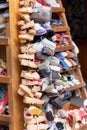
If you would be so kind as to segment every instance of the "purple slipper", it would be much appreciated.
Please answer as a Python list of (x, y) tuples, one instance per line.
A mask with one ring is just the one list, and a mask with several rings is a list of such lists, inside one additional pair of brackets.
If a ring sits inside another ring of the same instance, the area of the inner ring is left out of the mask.
[(46, 23), (41, 26), (47, 30), (52, 30), (51, 25), (48, 23)]
[(37, 36), (42, 35), (43, 35), (47, 33), (46, 29), (42, 28), (42, 29), (36, 31), (36, 35), (39, 35)]

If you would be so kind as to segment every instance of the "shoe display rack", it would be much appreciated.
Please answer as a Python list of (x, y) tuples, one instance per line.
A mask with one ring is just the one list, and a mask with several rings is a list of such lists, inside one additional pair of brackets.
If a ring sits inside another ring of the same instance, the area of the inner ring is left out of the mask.
[[(54, 14), (56, 14), (55, 18), (57, 19), (57, 14), (59, 18), (59, 19), (63, 21), (64, 22), (64, 26), (59, 26), (61, 27), (53, 25), (53, 30), (56, 32), (67, 32), (68, 36), (69, 34), (70, 44), (66, 45), (57, 46), (55, 52), (60, 52), (64, 51), (73, 50), (74, 48), (73, 44), (72, 43), (72, 39), (70, 33), (70, 29), (68, 25), (65, 13), (65, 9), (64, 8), (61, 0), (58, 2), (60, 2), (61, 8), (59, 9), (55, 7), (52, 8), (53, 15)], [(77, 78), (78, 80), (79, 78), (80, 84), (78, 85), (76, 85), (72, 87), (66, 89), (69, 91), (73, 91), (77, 89), (79, 89), (81, 93), (82, 97), (83, 100), (87, 98), (86, 90), (85, 87), (85, 83), (82, 76), (81, 69), (80, 70), (81, 66), (79, 65), (77, 65), (77, 66), (69, 68), (69, 69), (61, 71), (64, 72), (64, 71), (71, 72), (69, 71), (75, 72), (75, 74)]]
[[(24, 130), (24, 121), (23, 117), (24, 109), (25, 106), (22, 101), (23, 100), (21, 96), (17, 93), (19, 87), (20, 81), (21, 80), (20, 77), (21, 68), (20, 63), (18, 57), (19, 52), (20, 54), (19, 46), (20, 48), (20, 42), (18, 38), (18, 27), (17, 25), (18, 21), (20, 18), (18, 10), (19, 8), (19, 0), (6, 0), (9, 1), (9, 11), (10, 15), (9, 24), (7, 24), (6, 33), (6, 37), (4, 38), (0, 38), (0, 44), (1, 48), (3, 46), (7, 49), (2, 50), (1, 53), (2, 54), (6, 54), (7, 68), (8, 75), (6, 76), (4, 76), (0, 75), (0, 83), (7, 84), (8, 90), (8, 97), (9, 111), (9, 115), (1, 114), (0, 115), (0, 124), (3, 125), (7, 125), (9, 126), (9, 130)], [(71, 37), (70, 33), (70, 29), (67, 23), (66, 17), (65, 14), (65, 10), (62, 4), (61, 0), (60, 1), (61, 8), (53, 7), (52, 6), (52, 11), (53, 15), (57, 18), (57, 14), (59, 18), (63, 21), (65, 26), (61, 27), (55, 26), (53, 25), (52, 27), (55, 32), (67, 32), (68, 36), (69, 34), (70, 44), (68, 45), (60, 45), (62, 46), (57, 45), (55, 52), (60, 52), (64, 51), (73, 50), (74, 48)], [(81, 72), (80, 65), (74, 67), (72, 67), (66, 70), (61, 70), (61, 74), (65, 72), (74, 72), (78, 80), (79, 78), (80, 84), (78, 85), (76, 85), (72, 87), (67, 88), (67, 91), (74, 91), (78, 89), (80, 90), (82, 97), (83, 100), (87, 98), (86, 89), (85, 90), (85, 85)], [(80, 129), (81, 130), (86, 130), (87, 128), (87, 126), (85, 126)], [(56, 16), (55, 15), (56, 13)]]

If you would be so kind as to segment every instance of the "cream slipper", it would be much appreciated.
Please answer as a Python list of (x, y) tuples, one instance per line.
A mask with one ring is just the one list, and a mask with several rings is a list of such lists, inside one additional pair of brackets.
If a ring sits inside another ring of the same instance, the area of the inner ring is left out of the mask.
[[(32, 88), (32, 92), (35, 93), (39, 92), (41, 90), (41, 86), (33, 86)], [(37, 95), (37, 94), (36, 93), (36, 95)]]
[(25, 22), (30, 22), (30, 18), (29, 14), (20, 14), (21, 18), (23, 18), (23, 20), (27, 21)]
[(47, 124), (41, 124), (43, 123), (36, 125), (27, 125), (27, 130), (47, 130), (48, 126)]
[(20, 20), (19, 22), (18, 20), (18, 26), (22, 26), (26, 23), (25, 22), (24, 20)]
[(29, 28), (33, 28), (34, 26), (34, 21), (33, 20), (27, 23), (22, 26), (21, 27), (22, 30)]
[(34, 35), (32, 35), (25, 33), (27, 34), (19, 34), (18, 38), (24, 40), (33, 41), (34, 37)]
[(42, 110), (35, 106), (30, 106), (28, 110), (27, 110), (30, 115), (34, 115), (37, 116), (35, 115), (39, 116), (43, 113)]
[(25, 94), (25, 93), (20, 87), (17, 92), (19, 95), (24, 96)]

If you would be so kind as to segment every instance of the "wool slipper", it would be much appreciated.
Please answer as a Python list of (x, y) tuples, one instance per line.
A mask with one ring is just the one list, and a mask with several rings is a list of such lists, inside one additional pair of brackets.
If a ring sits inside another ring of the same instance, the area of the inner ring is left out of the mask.
[(62, 53), (59, 52), (55, 54), (59, 57), (59, 58), (63, 60), (64, 59), (64, 55), (63, 57)]
[(44, 60), (48, 59), (46, 58), (48, 57), (40, 52), (36, 52), (35, 57), (35, 59)]
[(52, 28), (50, 24), (51, 23), (46, 22), (48, 23), (46, 23), (41, 26), (43, 27), (47, 30), (52, 30)]
[(52, 50), (54, 51), (56, 47), (55, 43), (54, 43), (46, 38), (45, 38), (41, 41), (43, 45), (48, 47)]
[(48, 47), (44, 46), (42, 49), (42, 53), (48, 56), (53, 56), (54, 55), (54, 51), (52, 50)]
[(19, 34), (26, 34), (27, 32), (27, 30), (19, 30)]
[(74, 60), (70, 59), (67, 59), (71, 62), (72, 66), (77, 66), (77, 64)]
[(61, 68), (57, 66), (55, 66), (49, 65), (49, 68), (53, 71), (55, 71), (60, 72)]
[(72, 67), (72, 65), (70, 61), (68, 59), (64, 58), (64, 62), (70, 67)]
[(52, 56), (50, 57), (48, 57), (49, 62), (50, 60), (50, 65), (54, 66), (58, 66), (60, 62), (56, 57)]
[(6, 28), (6, 24), (2, 23), (0, 25), (0, 29), (5, 29)]
[(41, 92), (42, 91), (44, 91), (48, 93), (52, 91), (54, 89), (54, 85), (52, 84), (43, 83), (42, 88)]
[(46, 60), (42, 62), (38, 65), (39, 70), (41, 70), (49, 67), (49, 62), (50, 61)]
[(43, 0), (47, 3), (52, 7), (56, 7), (60, 8), (60, 3), (57, 3), (56, 0), (52, 1), (54, 0)]
[(30, 18), (32, 21), (33, 19), (35, 23), (44, 24), (47, 22), (44, 18), (44, 17), (40, 15), (36, 12), (33, 12), (30, 16)]
[(33, 97), (34, 97), (34, 95), (29, 87), (22, 84), (21, 83), (19, 87), (26, 93), (27, 93), (28, 96)]
[(44, 101), (40, 99), (36, 98), (31, 98), (27, 96), (24, 96), (23, 103), (28, 104), (32, 105), (30, 104), (34, 105), (41, 106), (44, 104)]
[(38, 52), (41, 52), (43, 47), (43, 44), (40, 42), (35, 42), (32, 47), (34, 49)]

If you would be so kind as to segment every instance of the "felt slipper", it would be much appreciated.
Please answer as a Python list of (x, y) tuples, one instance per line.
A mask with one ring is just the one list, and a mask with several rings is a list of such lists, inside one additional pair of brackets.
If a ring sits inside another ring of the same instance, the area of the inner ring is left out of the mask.
[(55, 71), (60, 72), (61, 68), (57, 66), (55, 66), (49, 65), (50, 69), (53, 71)]
[(48, 47), (44, 46), (42, 49), (42, 53), (49, 56), (53, 56), (54, 55), (54, 51), (52, 50)]
[(70, 61), (66, 58), (64, 58), (64, 62), (70, 67), (72, 67), (72, 65)]
[(20, 20), (20, 22), (19, 20), (17, 24), (19, 25), (17, 26), (22, 26), (26, 23), (25, 22), (24, 20)]
[(54, 88), (54, 85), (52, 84), (48, 85), (50, 84), (44, 83), (43, 83), (42, 87), (42, 91), (46, 91), (47, 93), (51, 92)]
[(61, 76), (59, 72), (54, 70), (51, 70), (50, 75), (50, 80), (53, 81), (54, 81), (61, 78)]
[(63, 101), (69, 100), (72, 96), (72, 93), (70, 92), (66, 92), (64, 95), (64, 96), (62, 100)]
[(59, 58), (63, 60), (65, 56), (61, 55), (63, 54), (59, 52), (55, 54), (59, 57)]
[(67, 59), (71, 62), (72, 66), (77, 66), (77, 64), (74, 60), (70, 59)]
[(26, 34), (27, 32), (27, 30), (19, 30), (19, 34)]
[(0, 29), (5, 29), (6, 28), (6, 24), (2, 23), (0, 25)]
[(37, 98), (41, 98), (42, 97), (42, 93), (40, 92), (36, 92), (34, 96)]
[(32, 105), (30, 104), (34, 105), (41, 106), (44, 104), (44, 101), (40, 99), (36, 98), (32, 98), (27, 96), (24, 96), (23, 103), (28, 104)]
[(34, 48), (37, 52), (41, 52), (43, 47), (43, 44), (40, 42), (35, 42), (32, 47), (33, 47), (33, 50)]
[(47, 30), (51, 30), (52, 28), (50, 24), (48, 23), (46, 23), (41, 26), (43, 27)]
[(20, 40), (20, 43), (24, 44), (27, 43), (27, 40), (21, 40), (20, 38), (19, 42)]

